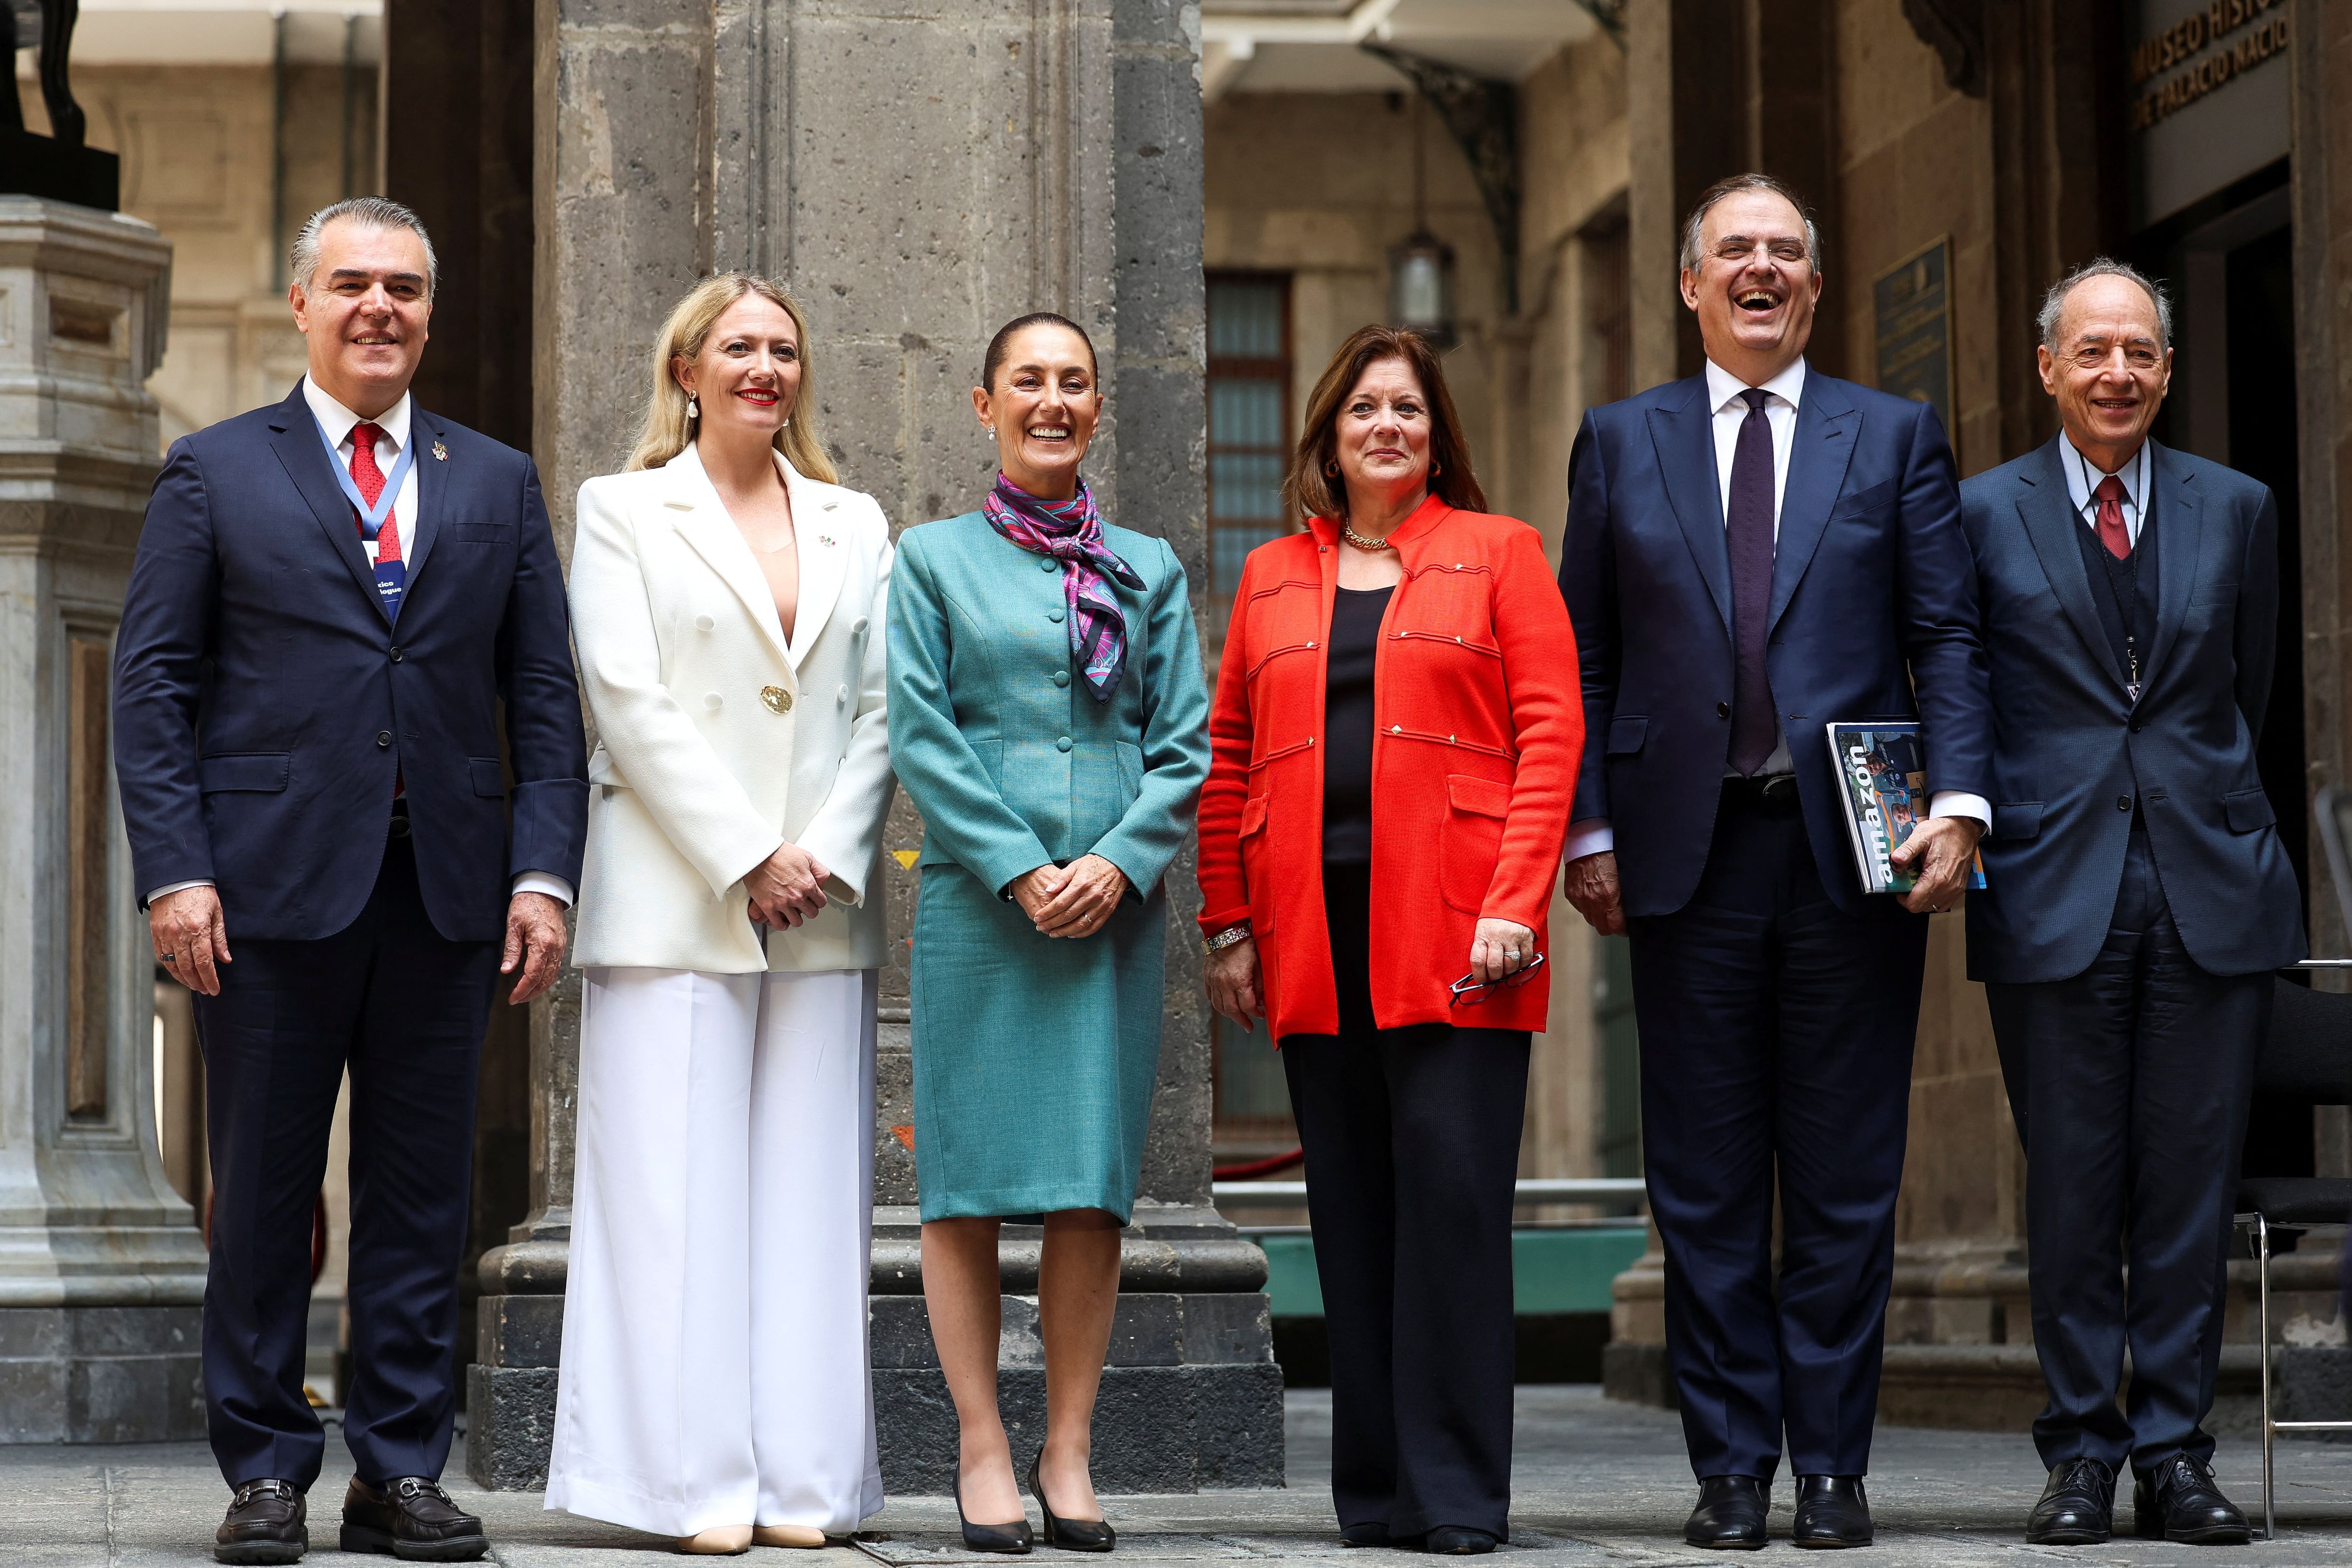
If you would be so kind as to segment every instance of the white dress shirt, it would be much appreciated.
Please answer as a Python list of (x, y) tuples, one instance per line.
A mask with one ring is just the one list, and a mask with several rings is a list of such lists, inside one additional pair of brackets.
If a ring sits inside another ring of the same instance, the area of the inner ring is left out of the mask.
[[(1801, 357), (1759, 387), (1768, 395), (1764, 411), (1771, 435), (1773, 470), (1773, 526), (1776, 543), (1800, 407), (1808, 371)], [(1721, 513), (1727, 522), (1733, 467), (1740, 430), (1750, 409), (1744, 395), (1750, 387), (1709, 359), (1703, 367), (1710, 405)], [(1608, 817), (1592, 817), (1571, 823), (1562, 852), (1566, 861), (1613, 849), (1613, 833)], [(1973, 793), (1948, 790), (1933, 794), (1929, 816), (1968, 816), (1990, 826), (1990, 804)], [(1785, 773), (1794, 769), (1785, 731), (1759, 771), (1760, 774)]]
[[(356, 448), (351, 434), (362, 419), (311, 383), (306, 375), (302, 383), (303, 396), (321, 429), (335, 441), (335, 454), (348, 473)], [(373, 421), (383, 432), (374, 447), (379, 469), (388, 477), (409, 437), (413, 404), (410, 395), (404, 393), (394, 405)], [(395, 527), (404, 563), (413, 558), (419, 491), (416, 464), (404, 476), (388, 526)], [(530, 871), (516, 877), (511, 891), (545, 893), (569, 907), (576, 894), (571, 883), (545, 872)], [(147, 893), (148, 903), (190, 887), (215, 885), (208, 879), (170, 884)], [(366, 812), (359, 831), (381, 831), (381, 821)], [(379, 544), (357, 538), (368, 561), (373, 564)]]
[(2126, 493), (2120, 505), (2129, 543), (2136, 548), (2140, 534), (2147, 488), (2149, 456), (2146, 440), (2116, 475), (2110, 476), (2085, 458), (2068, 436), (2062, 434), (2061, 455), (2071, 500), (2087, 525), (2096, 530), (2097, 501), (2094, 492), (2100, 480), (2112, 476), (2121, 480)]

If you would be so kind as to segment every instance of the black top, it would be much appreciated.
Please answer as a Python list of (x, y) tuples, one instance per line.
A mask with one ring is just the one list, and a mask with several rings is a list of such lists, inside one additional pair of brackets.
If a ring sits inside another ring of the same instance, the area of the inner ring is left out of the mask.
[(2088, 523), (2078, 523), (2076, 532), (2089, 576), (2092, 596), (2110, 644), (2116, 669), (2130, 680), (2131, 658), (2127, 637), (2136, 642), (2139, 666), (2145, 669), (2157, 623), (2159, 583), (2155, 544), (2156, 520), (2152, 509), (2144, 510), (2139, 533), (2129, 554), (2120, 561), (2112, 555)]
[(1369, 866), (1371, 858), (1371, 799), (1372, 750), (1375, 727), (1374, 673), (1381, 625), (1393, 591), (1393, 586), (1371, 590), (1338, 589), (1328, 642), (1323, 841), (1323, 859), (1328, 863)]

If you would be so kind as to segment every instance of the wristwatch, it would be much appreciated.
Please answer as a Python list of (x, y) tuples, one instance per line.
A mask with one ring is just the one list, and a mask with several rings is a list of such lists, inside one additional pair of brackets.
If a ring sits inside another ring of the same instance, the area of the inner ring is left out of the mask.
[(1203, 940), (1203, 954), (1213, 954), (1251, 937), (1252, 931), (1248, 921), (1243, 921), (1228, 927)]

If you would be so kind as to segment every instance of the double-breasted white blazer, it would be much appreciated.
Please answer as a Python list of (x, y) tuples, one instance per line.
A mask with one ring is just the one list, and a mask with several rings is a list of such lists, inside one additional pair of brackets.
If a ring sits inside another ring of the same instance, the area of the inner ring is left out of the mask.
[[(801, 572), (796, 622), (787, 640), (762, 572), (689, 447), (663, 468), (590, 479), (580, 490), (569, 595), (584, 688), (597, 741), (588, 766), (592, 795), (573, 960), (577, 965), (688, 969), (723, 973), (878, 968), (886, 945), (878, 867), (882, 829), (894, 786), (886, 731), (887, 594), (893, 552), (885, 515), (871, 496), (803, 477), (777, 456), (793, 513)], [(749, 917), (743, 879), (789, 839), (832, 871), (825, 910), (795, 929), (762, 934)]]

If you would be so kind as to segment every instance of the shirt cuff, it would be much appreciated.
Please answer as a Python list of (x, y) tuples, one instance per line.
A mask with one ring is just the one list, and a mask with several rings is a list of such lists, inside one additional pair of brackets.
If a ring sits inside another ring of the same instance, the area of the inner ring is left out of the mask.
[(537, 871), (528, 871), (518, 876), (513, 881), (511, 894), (538, 893), (552, 898), (567, 908), (575, 903), (575, 889), (570, 882), (548, 873)]
[(1613, 832), (1610, 819), (1602, 816), (1570, 823), (1563, 847), (1563, 861), (1571, 862), (1593, 854), (1613, 850)]
[(1990, 829), (1992, 813), (1990, 803), (1982, 797), (1971, 793), (1956, 790), (1941, 790), (1934, 793), (1931, 798), (1929, 815), (1931, 819), (1956, 816), (1973, 817)]
[(214, 880), (207, 879), (200, 879), (172, 883), (152, 890), (146, 896), (145, 902), (150, 905), (165, 896), (192, 888), (215, 886)]

